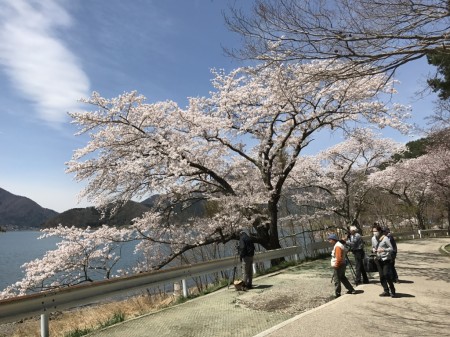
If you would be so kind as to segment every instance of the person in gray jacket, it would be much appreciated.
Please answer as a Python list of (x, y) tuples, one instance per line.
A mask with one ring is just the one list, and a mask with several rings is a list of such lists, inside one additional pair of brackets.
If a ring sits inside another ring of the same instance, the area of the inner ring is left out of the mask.
[[(364, 243), (361, 236), (357, 231), (357, 226), (350, 226), (350, 231), (349, 229), (350, 234), (346, 240), (346, 244), (349, 248), (349, 250), (353, 253), (355, 261), (355, 282), (356, 286), (362, 283), (366, 284), (369, 283), (368, 277), (363, 263), (365, 254), (364, 249)], [(362, 280), (360, 279), (362, 275)]]
[(380, 281), (384, 291), (379, 296), (388, 296), (395, 297), (396, 293), (393, 280), (392, 261), (392, 256), (393, 248), (390, 240), (387, 236), (383, 234), (381, 226), (379, 224), (375, 223), (372, 229), (373, 234), (372, 241), (372, 252), (377, 254), (376, 261), (377, 266), (380, 277)]

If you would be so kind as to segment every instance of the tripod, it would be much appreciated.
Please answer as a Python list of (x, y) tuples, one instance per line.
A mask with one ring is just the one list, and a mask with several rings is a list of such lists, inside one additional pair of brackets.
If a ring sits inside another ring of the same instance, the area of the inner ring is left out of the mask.
[(228, 286), (227, 288), (228, 290), (231, 283), (235, 284), (234, 283), (235, 279), (237, 270), (238, 260), (238, 254), (235, 254), (234, 259), (234, 264), (232, 277), (232, 281), (230, 283), (230, 277), (228, 277)]
[(345, 256), (346, 261), (350, 267), (351, 273), (352, 271), (352, 275), (355, 285), (356, 283), (356, 274), (352, 264), (346, 253)]

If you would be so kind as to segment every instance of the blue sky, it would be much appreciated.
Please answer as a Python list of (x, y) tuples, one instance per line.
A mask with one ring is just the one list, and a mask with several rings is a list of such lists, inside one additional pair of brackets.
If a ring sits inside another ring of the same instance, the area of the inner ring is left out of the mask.
[[(0, 187), (14, 194), (26, 196), (46, 208), (61, 212), (71, 208), (88, 206), (87, 201), (77, 202), (77, 195), (84, 185), (75, 182), (72, 176), (65, 173), (65, 164), (71, 157), (73, 151), (84, 146), (87, 139), (73, 136), (76, 131), (65, 112), (87, 108), (76, 101), (83, 97), (89, 97), (93, 90), (105, 97), (114, 97), (126, 91), (137, 90), (151, 102), (169, 99), (184, 107), (187, 103), (187, 97), (207, 95), (210, 88), (210, 68), (222, 68), (229, 70), (241, 66), (239, 62), (224, 55), (222, 47), (239, 47), (240, 38), (225, 28), (222, 12), (232, 0), (140, 0), (126, 1), (116, 0), (44, 1), (0, 0), (0, 150)], [(415, 92), (421, 88), (424, 77), (430, 70), (423, 59), (407, 66), (399, 72), (399, 102), (412, 105), (415, 123), (424, 124), (423, 118), (432, 112), (431, 96), (419, 100)], [(411, 139), (387, 129), (386, 135), (404, 143)], [(331, 139), (324, 137), (321, 145)]]

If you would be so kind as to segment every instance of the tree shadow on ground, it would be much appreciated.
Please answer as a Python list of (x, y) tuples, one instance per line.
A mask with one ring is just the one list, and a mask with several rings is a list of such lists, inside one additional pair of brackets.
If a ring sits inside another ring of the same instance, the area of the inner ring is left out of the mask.
[[(397, 270), (403, 274), (409, 276), (414, 276), (423, 277), (429, 280), (440, 281), (444, 281), (450, 284), (450, 279), (448, 275), (450, 275), (450, 268), (439, 266), (437, 262), (445, 262), (450, 261), (448, 257), (439, 255), (435, 253), (424, 253), (411, 251), (407, 254), (401, 255), (396, 259), (400, 262), (401, 266), (396, 265)], [(406, 281), (402, 281), (399, 283), (409, 283)]]
[[(393, 300), (388, 302), (391, 309), (387, 318), (386, 311), (383, 306), (379, 306), (379, 304), (375, 304), (370, 308), (372, 320), (362, 322), (362, 324), (367, 331), (377, 332), (379, 328), (373, 325), (374, 321), (384, 322), (384, 328), (388, 330), (391, 336), (443, 336), (442, 331), (450, 331), (450, 322), (447, 317), (450, 317), (450, 308), (443, 307), (435, 308), (428, 305), (412, 306), (406, 301), (397, 301)], [(405, 296), (406, 294), (401, 294)]]

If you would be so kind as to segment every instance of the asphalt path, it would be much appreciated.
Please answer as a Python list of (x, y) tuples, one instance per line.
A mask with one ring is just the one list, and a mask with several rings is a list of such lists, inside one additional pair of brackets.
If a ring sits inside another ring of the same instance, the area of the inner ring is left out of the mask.
[(408, 241), (398, 244), (399, 255), (396, 262), (399, 275), (400, 283), (396, 285), (397, 298), (379, 297), (382, 290), (381, 285), (376, 286), (372, 284), (362, 285), (357, 288), (359, 293), (355, 295), (346, 295), (305, 313), (299, 315), (256, 335), (258, 337), (268, 336), (273, 337), (306, 336), (357, 336), (361, 337), (370, 336), (450, 336), (450, 256), (439, 253), (439, 248), (450, 243), (450, 238), (434, 239)]

